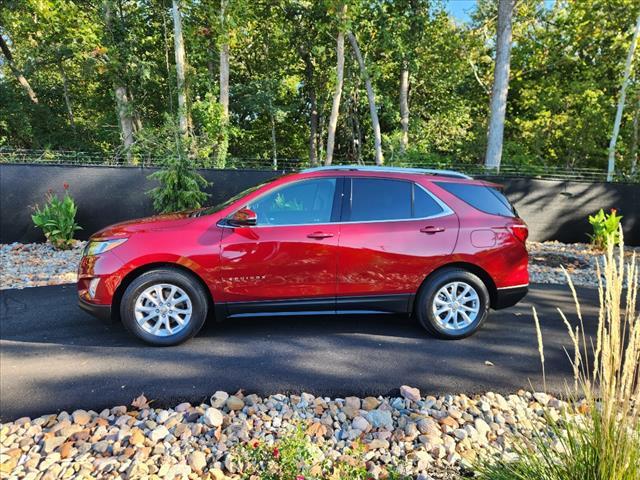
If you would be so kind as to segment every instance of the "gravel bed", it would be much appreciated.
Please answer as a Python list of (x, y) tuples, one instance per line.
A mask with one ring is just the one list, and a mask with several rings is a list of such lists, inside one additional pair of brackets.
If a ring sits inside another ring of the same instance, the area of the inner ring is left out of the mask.
[[(521, 391), (507, 397), (492, 392), (471, 397), (465, 395), (421, 396), (418, 389), (402, 385), (399, 397), (352, 397), (331, 399), (309, 395), (274, 395), (266, 398), (238, 393), (216, 392), (206, 404), (194, 405), (183, 403), (169, 409), (151, 408), (143, 396), (132, 403), (135, 407), (119, 406), (99, 412), (80, 410), (17, 420), (0, 425), (0, 475), (18, 479), (55, 478), (133, 478), (200, 479), (241, 478), (241, 466), (235, 461), (234, 448), (241, 444), (251, 445), (256, 441), (271, 444), (284, 432), (302, 424), (308, 436), (319, 448), (320, 456), (333, 461), (350, 451), (355, 441), (364, 444), (364, 453), (357, 460), (365, 463), (372, 479), (383, 478), (388, 468), (419, 480), (456, 478), (456, 473), (467, 468), (482, 454), (514, 458), (514, 443), (518, 437), (531, 438), (535, 431), (544, 434), (546, 422), (544, 412), (551, 418), (560, 418), (568, 404), (546, 394)], [(550, 446), (558, 442), (550, 437)]]
[[(85, 243), (77, 241), (73, 249), (65, 251), (57, 251), (48, 244), (33, 243), (29, 244), (0, 244), (0, 264), (2, 268), (2, 275), (0, 279), (0, 289), (31, 287), (76, 282), (76, 271)], [(576, 285), (597, 287), (596, 260), (602, 255), (587, 244), (566, 244), (554, 242), (528, 242), (530, 257), (530, 265), (529, 270), (531, 283), (566, 284), (566, 278), (560, 267), (562, 265), (567, 269)], [(627, 252), (640, 252), (640, 248), (626, 247)]]
[(72, 249), (61, 251), (55, 250), (49, 243), (35, 243), (23, 244), (19, 243), (5, 244), (0, 244), (0, 264), (2, 271), (0, 278), (0, 289), (32, 287), (70, 283), (75, 283), (77, 279), (77, 268), (86, 242), (76, 241)]
[[(573, 283), (579, 286), (598, 287), (598, 282), (596, 264), (599, 260), (601, 267), (603, 252), (596, 250), (589, 244), (580, 243), (574, 244), (566, 244), (556, 241), (546, 242), (528, 242), (527, 246), (529, 253), (529, 271), (531, 283), (566, 284), (567, 282), (565, 273), (561, 270), (562, 265), (570, 275)], [(636, 257), (640, 255), (640, 247), (633, 247), (625, 246), (625, 256), (629, 258), (635, 253)]]

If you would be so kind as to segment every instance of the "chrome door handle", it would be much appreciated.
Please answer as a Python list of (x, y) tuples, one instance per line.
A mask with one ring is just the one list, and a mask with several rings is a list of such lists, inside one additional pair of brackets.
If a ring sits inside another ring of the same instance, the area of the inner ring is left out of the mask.
[(319, 232), (315, 232), (307, 235), (308, 238), (319, 239), (329, 238), (334, 236), (334, 234), (330, 233)]
[(433, 234), (437, 233), (442, 232), (446, 229), (442, 227), (431, 226), (427, 226), (420, 229), (420, 232), (428, 234)]

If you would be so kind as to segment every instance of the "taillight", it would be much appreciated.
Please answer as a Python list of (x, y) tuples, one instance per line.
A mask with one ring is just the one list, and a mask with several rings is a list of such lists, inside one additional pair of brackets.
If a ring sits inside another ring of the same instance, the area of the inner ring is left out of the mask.
[(527, 238), (528, 238), (528, 229), (526, 225), (519, 224), (509, 225), (509, 229), (514, 236), (515, 237), (523, 243), (525, 243)]

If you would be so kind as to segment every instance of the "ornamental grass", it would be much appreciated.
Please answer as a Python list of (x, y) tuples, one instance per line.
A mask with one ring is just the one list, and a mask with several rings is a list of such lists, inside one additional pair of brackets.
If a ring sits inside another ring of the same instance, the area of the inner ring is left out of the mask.
[[(568, 406), (557, 421), (547, 417), (548, 430), (537, 434), (531, 439), (523, 439), (516, 447), (517, 458), (513, 460), (485, 458), (477, 468), (477, 477), (487, 480), (640, 480), (640, 315), (637, 310), (637, 300), (639, 287), (637, 261), (634, 253), (626, 262), (621, 227), (618, 238), (609, 236), (605, 253), (598, 262), (599, 296), (600, 304), (596, 338), (586, 337), (580, 303), (569, 274), (565, 271), (576, 307), (578, 325), (574, 328), (559, 309), (559, 314), (566, 326), (572, 343), (573, 352), (566, 351), (573, 368), (573, 385), (566, 384)], [(534, 310), (539, 349), (544, 372), (544, 349), (540, 327)]]

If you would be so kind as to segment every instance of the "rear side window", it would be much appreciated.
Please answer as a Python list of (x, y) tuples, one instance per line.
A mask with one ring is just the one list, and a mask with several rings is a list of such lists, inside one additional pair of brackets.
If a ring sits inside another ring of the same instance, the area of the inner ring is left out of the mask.
[(411, 218), (412, 186), (411, 182), (369, 178), (353, 178), (352, 183), (350, 221), (368, 221), (383, 220), (406, 219)]
[(413, 218), (425, 218), (437, 215), (443, 212), (442, 206), (430, 195), (426, 191), (415, 184), (413, 185), (414, 191), (414, 205)]
[(508, 200), (501, 192), (494, 188), (483, 185), (473, 184), (436, 182), (437, 185), (477, 209), (488, 214), (510, 217), (516, 217), (517, 213)]
[(429, 194), (423, 189), (411, 181), (392, 180), (375, 178), (353, 178), (351, 190), (351, 206), (347, 221), (371, 221), (400, 220), (431, 217), (444, 212), (443, 207)]

